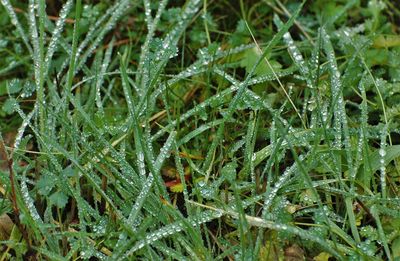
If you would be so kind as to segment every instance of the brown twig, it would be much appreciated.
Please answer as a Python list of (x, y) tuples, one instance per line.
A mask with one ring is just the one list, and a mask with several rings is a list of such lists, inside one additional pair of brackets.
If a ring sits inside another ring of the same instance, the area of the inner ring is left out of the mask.
[(7, 166), (9, 173), (9, 177), (11, 189), (11, 194), (9, 194), (9, 198), (12, 204), (13, 212), (13, 221), (16, 225), (20, 231), (22, 235), (28, 246), (28, 249), (32, 249), (30, 243), (28, 234), (24, 226), (20, 221), (19, 217), (20, 215), (20, 211), (18, 207), (17, 201), (16, 184), (15, 177), (13, 169), (13, 157), (12, 159), (13, 151), (13, 147), (11, 150), (10, 156), (7, 152), (6, 147), (3, 139), (0, 135), (0, 154), (6, 157), (7, 162)]

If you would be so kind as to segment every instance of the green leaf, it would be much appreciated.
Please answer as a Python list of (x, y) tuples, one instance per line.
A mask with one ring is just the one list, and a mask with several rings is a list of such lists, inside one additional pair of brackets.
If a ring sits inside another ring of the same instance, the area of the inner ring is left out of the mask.
[(64, 208), (66, 205), (68, 201), (68, 196), (63, 193), (64, 192), (59, 191), (54, 193), (49, 197), (51, 203), (55, 205), (59, 208)]
[(56, 182), (53, 178), (47, 175), (42, 175), (36, 184), (36, 188), (38, 189), (38, 193), (41, 195), (45, 196), (49, 195), (51, 191), (54, 187), (56, 183)]
[(7, 84), (1, 84), (0, 87), (0, 96), (8, 94), (13, 94), (18, 93), (21, 89), (21, 83), (19, 79), (13, 79)]
[(236, 177), (236, 173), (237, 163), (235, 162), (231, 162), (227, 164), (221, 169), (221, 175), (227, 180), (231, 182), (235, 181)]
[(9, 115), (13, 113), (14, 111), (14, 105), (16, 101), (14, 98), (9, 98), (11, 99), (7, 99), (4, 104), (3, 103), (2, 109), (5, 113)]
[(366, 51), (365, 55), (365, 59), (368, 66), (371, 67), (377, 65), (385, 65), (388, 63), (390, 52), (386, 49), (374, 49)]
[(231, 36), (229, 40), (230, 44), (233, 46), (240, 46), (238, 45), (249, 43), (251, 36), (247, 28), (244, 20), (240, 20), (238, 23), (235, 31)]
[[(258, 60), (262, 55), (263, 53), (255, 47), (254, 48), (246, 50), (240, 62), (240, 66), (246, 69), (247, 72), (250, 72), (252, 68), (256, 64)], [(255, 73), (257, 76), (261, 76), (267, 74), (271, 74), (272, 72), (271, 68), (275, 71), (276, 71), (282, 68), (282, 65), (278, 62), (277, 61), (268, 59), (268, 55), (255, 69)], [(265, 59), (267, 59), (271, 66), (271, 67), (270, 67)]]

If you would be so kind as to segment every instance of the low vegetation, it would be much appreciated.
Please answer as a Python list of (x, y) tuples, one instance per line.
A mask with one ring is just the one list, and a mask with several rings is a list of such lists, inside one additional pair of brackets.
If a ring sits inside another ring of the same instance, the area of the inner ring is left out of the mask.
[(237, 0), (137, 1), (35, 0), (23, 1), (1, 0), (0, 15), (0, 220), (0, 260), (251, 260), (400, 260), (400, 39), (399, 35), (400, 7), (397, 1), (368, 0), (332, 1)]

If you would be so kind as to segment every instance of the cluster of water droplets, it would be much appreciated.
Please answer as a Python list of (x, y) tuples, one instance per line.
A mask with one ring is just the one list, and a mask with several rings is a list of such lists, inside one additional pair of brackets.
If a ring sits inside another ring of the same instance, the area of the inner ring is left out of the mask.
[(207, 199), (211, 199), (215, 198), (216, 194), (216, 191), (214, 187), (210, 184), (202, 180), (197, 183), (196, 186), (200, 193), (203, 198)]
[(380, 140), (379, 157), (380, 180), (380, 181), (382, 197), (386, 199), (386, 164), (385, 160), (386, 152), (386, 140), (388, 132), (388, 128), (386, 124), (385, 124), (383, 128), (382, 128)]
[[(268, 193), (266, 193), (266, 196), (264, 200), (263, 209), (263, 216), (267, 214), (272, 203), (278, 192), (288, 180), (292, 174), (296, 172), (298, 168), (297, 164), (296, 162), (291, 165), (293, 166), (288, 167), (284, 172), (278, 179)], [(302, 162), (308, 155), (309, 154), (305, 155), (300, 155), (299, 158), (299, 162)]]
[(106, 218), (102, 217), (93, 227), (93, 232), (98, 235), (102, 235), (106, 233), (106, 229), (108, 224), (108, 220)]
[(151, 26), (153, 19), (152, 20), (151, 9), (151, 4), (149, 0), (144, 0), (146, 1), (142, 1), (144, 2), (145, 14), (145, 20), (147, 24), (149, 32), (151, 30)]
[(189, 217), (186, 222), (180, 221), (175, 222), (160, 229), (156, 231), (150, 233), (146, 235), (144, 240), (139, 240), (124, 256), (125, 258), (129, 256), (138, 250), (141, 249), (147, 245), (157, 241), (168, 236), (175, 234), (181, 231), (188, 225), (193, 227), (197, 227), (200, 225), (222, 216), (224, 214), (219, 211), (205, 211), (195, 216)]
[(37, 89), (40, 85), (40, 72), (42, 64), (40, 52), (39, 39), (35, 14), (35, 12), (37, 8), (37, 4), (35, 4), (35, 1), (31, 0), (29, 2), (29, 15), (28, 13), (29, 20), (29, 24), (31, 40), (33, 47), (33, 52), (32, 56), (34, 64), (35, 80), (37, 87)]
[(112, 49), (113, 43), (112, 41), (111, 43), (107, 49), (102, 63), (100, 67), (100, 72), (97, 76), (96, 87), (96, 96), (95, 98), (97, 107), (99, 108), (99, 112), (102, 117), (104, 115), (102, 102), (101, 93), (101, 88), (103, 84), (104, 80), (104, 75), (106, 74), (107, 70), (108, 67), (111, 60), (111, 56), (113, 48)]
[(15, 112), (16, 110), (23, 120), (22, 124), (21, 125), (18, 129), (18, 131), (15, 138), (14, 145), (13, 144), (14, 149), (18, 149), (22, 139), (27, 126), (29, 125), (32, 118), (36, 113), (38, 107), (36, 102), (35, 105), (31, 112), (26, 116), (19, 106), (19, 104), (14, 100), (13, 99), (14, 104), (13, 105)]
[(354, 170), (351, 174), (351, 180), (355, 180), (357, 171), (363, 160), (363, 151), (364, 143), (365, 135), (364, 137), (364, 132), (361, 128), (361, 130), (359, 130), (358, 140), (357, 144), (355, 161)]
[(40, 224), (43, 223), (43, 222), (34, 204), (34, 201), (30, 195), (29, 192), (26, 182), (26, 177), (22, 177), (21, 184), (21, 189), (22, 197), (25, 203), (28, 210), (29, 210), (30, 214), (34, 221)]
[(23, 88), (21, 94), (21, 98), (26, 98), (31, 97), (36, 90), (36, 85), (32, 82), (28, 80), (24, 82)]
[(308, 68), (305, 64), (303, 57), (294, 42), (289, 32), (288, 32), (283, 35), (283, 38), (288, 47), (289, 52), (294, 60), (294, 61), (303, 75), (309, 75)]
[(363, 242), (358, 243), (357, 245), (357, 249), (363, 253), (363, 254), (367, 256), (374, 257), (376, 253), (376, 247), (374, 243), (368, 239)]

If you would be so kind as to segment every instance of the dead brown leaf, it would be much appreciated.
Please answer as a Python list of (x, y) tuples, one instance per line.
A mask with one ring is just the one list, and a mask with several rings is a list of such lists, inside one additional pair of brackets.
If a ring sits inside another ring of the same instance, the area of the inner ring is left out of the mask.
[(305, 260), (304, 254), (304, 250), (297, 245), (298, 244), (293, 244), (285, 249), (284, 254), (284, 260), (287, 261), (301, 261)]
[(11, 219), (7, 214), (4, 214), (0, 216), (0, 241), (7, 240), (8, 240), (11, 234), (12, 229), (14, 225), (13, 221)]

